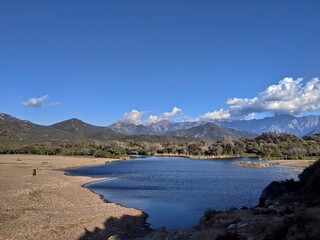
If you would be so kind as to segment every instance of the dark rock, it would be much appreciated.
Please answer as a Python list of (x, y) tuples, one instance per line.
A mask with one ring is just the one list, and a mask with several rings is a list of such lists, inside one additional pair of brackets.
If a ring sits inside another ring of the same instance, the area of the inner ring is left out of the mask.
[(221, 212), (211, 209), (209, 210), (207, 210), (201, 218), (199, 222), (201, 224), (202, 224), (210, 220), (216, 215)]
[(277, 211), (274, 209), (264, 208), (258, 207), (253, 209), (253, 213), (256, 215), (263, 215), (261, 214), (266, 215), (277, 214)]
[(266, 201), (271, 200), (278, 198), (286, 193), (296, 192), (300, 190), (301, 188), (301, 183), (293, 180), (293, 179), (289, 180), (283, 181), (280, 182), (274, 181), (266, 187), (263, 191), (259, 200), (259, 207), (262, 207), (266, 205)]
[(231, 224), (226, 228), (230, 230), (235, 230), (237, 228), (237, 224), (233, 223), (234, 224)]
[(236, 207), (230, 207), (228, 211), (233, 211), (238, 210)]
[(227, 233), (223, 235), (218, 236), (216, 239), (217, 240), (245, 240), (246, 238), (242, 236), (237, 232), (233, 233)]
[(283, 209), (283, 212), (285, 215), (289, 215), (295, 213), (292, 211), (293, 210), (288, 207), (286, 207), (284, 211)]

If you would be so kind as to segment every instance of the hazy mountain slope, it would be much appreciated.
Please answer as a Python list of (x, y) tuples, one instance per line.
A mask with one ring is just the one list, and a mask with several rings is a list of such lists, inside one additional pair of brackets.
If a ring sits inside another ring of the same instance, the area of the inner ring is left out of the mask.
[(210, 140), (215, 141), (222, 139), (223, 137), (240, 138), (252, 138), (256, 136), (254, 133), (242, 131), (230, 128), (213, 123), (205, 123), (205, 124), (187, 129), (168, 132), (167, 131), (167, 135), (177, 136), (190, 137), (206, 139)]
[(307, 134), (306, 135), (306, 136), (319, 135), (320, 135), (320, 128), (316, 129)]
[(206, 122), (199, 121), (191, 122), (173, 122), (166, 120), (161, 120), (161, 121), (153, 123), (147, 126), (151, 129), (159, 134), (165, 134), (168, 132), (174, 131), (177, 130), (182, 130), (187, 129), (205, 124)]
[(130, 136), (126, 136), (121, 140), (139, 142), (143, 141), (148, 142), (156, 142), (160, 143), (169, 142), (176, 143), (193, 142), (198, 141), (198, 140), (192, 137), (177, 136), (165, 135), (128, 135)]
[(297, 135), (298, 136), (303, 136), (307, 134), (320, 127), (320, 116), (314, 115), (300, 117), (296, 117), (289, 115), (277, 115), (273, 117), (269, 117), (262, 119), (242, 120), (227, 122), (222, 122), (223, 125), (241, 130), (255, 132), (255, 133), (272, 132), (283, 132)]
[(78, 138), (73, 134), (63, 131), (55, 129), (45, 126), (37, 125), (27, 121), (18, 121), (12, 122), (0, 121), (0, 141), (1, 145), (17, 145), (33, 143), (55, 142), (59, 142), (61, 143), (65, 141), (70, 142), (79, 142), (85, 140), (82, 138)]
[(22, 120), (12, 116), (4, 113), (0, 113), (0, 122), (30, 122), (26, 120)]
[(91, 125), (77, 119), (72, 119), (64, 121), (48, 126), (37, 125), (31, 122), (19, 119), (6, 114), (0, 114), (0, 146), (11, 145), (18, 145), (50, 142), (60, 144), (68, 142), (73, 143), (93, 143), (97, 140), (102, 142), (112, 140), (136, 141), (157, 142), (180, 142), (193, 141), (195, 140), (182, 137), (163, 136), (143, 135), (139, 135), (125, 136), (119, 133), (115, 132), (111, 129), (107, 127), (102, 127)]
[(52, 125), (49, 127), (71, 133), (83, 138), (87, 138), (104, 141), (111, 140), (118, 140), (123, 138), (122, 134), (118, 133), (107, 127), (102, 127), (91, 125), (82, 121), (78, 119), (72, 118), (72, 119), (64, 121)]
[(129, 122), (123, 121), (119, 121), (110, 125), (109, 127), (115, 131), (126, 135), (163, 135), (167, 133), (168, 132), (182, 129), (186, 129), (204, 124), (206, 122), (173, 122), (166, 120), (161, 120), (161, 121), (149, 124), (150, 125), (134, 124)]
[(147, 126), (140, 124), (134, 124), (129, 122), (123, 121), (118, 121), (108, 126), (112, 129), (112, 130), (125, 135), (155, 135), (159, 132), (153, 130)]

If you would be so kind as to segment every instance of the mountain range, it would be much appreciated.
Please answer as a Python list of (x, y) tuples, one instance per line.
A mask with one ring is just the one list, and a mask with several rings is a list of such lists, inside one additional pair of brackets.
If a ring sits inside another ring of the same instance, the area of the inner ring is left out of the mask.
[[(220, 128), (225, 127), (258, 134), (265, 132), (282, 132), (296, 135), (301, 137), (312, 133), (313, 131), (320, 130), (320, 115), (312, 115), (300, 117), (296, 117), (291, 115), (277, 115), (261, 119), (243, 120), (225, 121), (215, 122), (216, 125), (211, 125), (214, 132), (220, 125)], [(158, 122), (147, 125), (129, 123), (131, 122), (121, 121), (111, 124), (109, 127), (115, 131), (129, 135), (135, 134), (154, 135), (169, 135), (167, 134), (191, 136), (192, 134), (188, 130), (192, 131), (194, 136), (201, 136), (200, 132), (196, 133), (192, 128), (207, 124), (208, 122), (204, 121), (186, 122), (171, 122), (167, 120), (163, 120)], [(200, 131), (204, 128), (196, 128)]]
[(76, 119), (72, 119), (49, 126), (46, 126), (35, 124), (29, 121), (19, 119), (6, 114), (0, 114), (0, 141), (1, 145), (18, 145), (32, 143), (36, 143), (51, 142), (55, 143), (68, 142), (76, 143), (85, 142), (91, 142), (95, 140), (105, 141), (106, 140), (116, 140), (122, 138), (123, 135), (113, 131), (112, 129), (104, 127), (98, 127), (88, 124)]
[(216, 141), (220, 140), (225, 137), (234, 138), (253, 138), (258, 135), (256, 134), (251, 132), (238, 130), (237, 129), (225, 127), (225, 126), (210, 122), (208, 122), (201, 125), (193, 127), (186, 129), (181, 129), (167, 132), (166, 135), (178, 136), (183, 137), (191, 137), (196, 138)]
[(52, 142), (56, 143), (67, 142), (77, 143), (84, 142), (92, 143), (97, 141), (102, 142), (112, 140), (123, 140), (142, 141), (159, 142), (168, 141), (172, 142), (193, 141), (196, 139), (201, 139), (215, 141), (222, 139), (223, 137), (238, 138), (253, 138), (258, 134), (264, 132), (284, 132), (301, 136), (316, 134), (320, 134), (320, 116), (316, 115), (297, 117), (289, 115), (278, 115), (262, 119), (216, 122), (195, 121), (193, 122), (173, 122), (164, 120), (146, 125), (140, 124), (135, 124), (121, 120), (106, 127), (100, 126), (95, 126), (74, 118), (48, 126), (38, 125), (26, 120), (21, 120), (8, 114), (0, 113), (0, 145)]
[(320, 115), (311, 115), (307, 116), (297, 117), (290, 115), (276, 115), (272, 117), (267, 117), (262, 119), (242, 120), (226, 122), (222, 122), (223, 125), (229, 127), (234, 128), (245, 131), (250, 131), (259, 134), (265, 132), (282, 132), (296, 135), (301, 137), (309, 134), (316, 130), (320, 130)]
[(177, 130), (181, 130), (190, 129), (190, 128), (199, 126), (204, 124), (208, 122), (197, 121), (193, 122), (173, 122), (166, 120), (162, 120), (157, 122), (146, 125), (140, 124), (134, 124), (127, 121), (119, 121), (108, 126), (112, 129), (117, 132), (127, 135), (164, 135), (168, 133), (168, 132), (172, 132)]
[(95, 126), (74, 118), (48, 126), (38, 125), (26, 120), (21, 120), (8, 114), (0, 113), (0, 146), (9, 145), (19, 145), (35, 143), (45, 143), (47, 142), (60, 144), (65, 143), (101, 143), (113, 140), (121, 140), (125, 141), (129, 140), (134, 141), (161, 142), (180, 142), (193, 141), (194, 139), (184, 137), (168, 136), (134, 135), (124, 135), (115, 131), (108, 127)]

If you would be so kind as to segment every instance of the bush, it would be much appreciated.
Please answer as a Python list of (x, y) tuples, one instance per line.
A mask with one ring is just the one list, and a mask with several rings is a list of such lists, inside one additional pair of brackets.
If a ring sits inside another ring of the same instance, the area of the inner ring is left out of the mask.
[(320, 187), (320, 159), (313, 164), (305, 169), (299, 176), (301, 183), (305, 188), (307, 192), (313, 193), (317, 195), (320, 195), (320, 190), (319, 185)]

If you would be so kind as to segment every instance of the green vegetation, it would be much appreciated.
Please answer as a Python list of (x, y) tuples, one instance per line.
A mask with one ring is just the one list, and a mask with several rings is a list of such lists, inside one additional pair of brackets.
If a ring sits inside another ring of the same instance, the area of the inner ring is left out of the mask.
[(93, 141), (78, 143), (67, 143), (62, 141), (59, 145), (57, 142), (49, 142), (20, 145), (0, 145), (0, 154), (35, 154), (58, 155), (77, 155), (114, 158), (121, 158), (130, 154), (151, 155), (155, 155), (182, 156), (194, 158), (218, 158), (241, 157), (260, 157), (267, 160), (278, 159), (319, 159), (320, 155), (320, 135), (314, 135), (302, 138), (293, 135), (281, 133), (264, 133), (253, 139), (237, 139), (225, 138), (214, 143), (202, 140), (192, 140), (180, 138), (168, 138), (164, 136), (133, 136), (119, 140), (109, 141)]
[(234, 162), (233, 165), (244, 167), (260, 168), (264, 167), (268, 167), (270, 165), (266, 162), (251, 162), (248, 161), (244, 162)]

